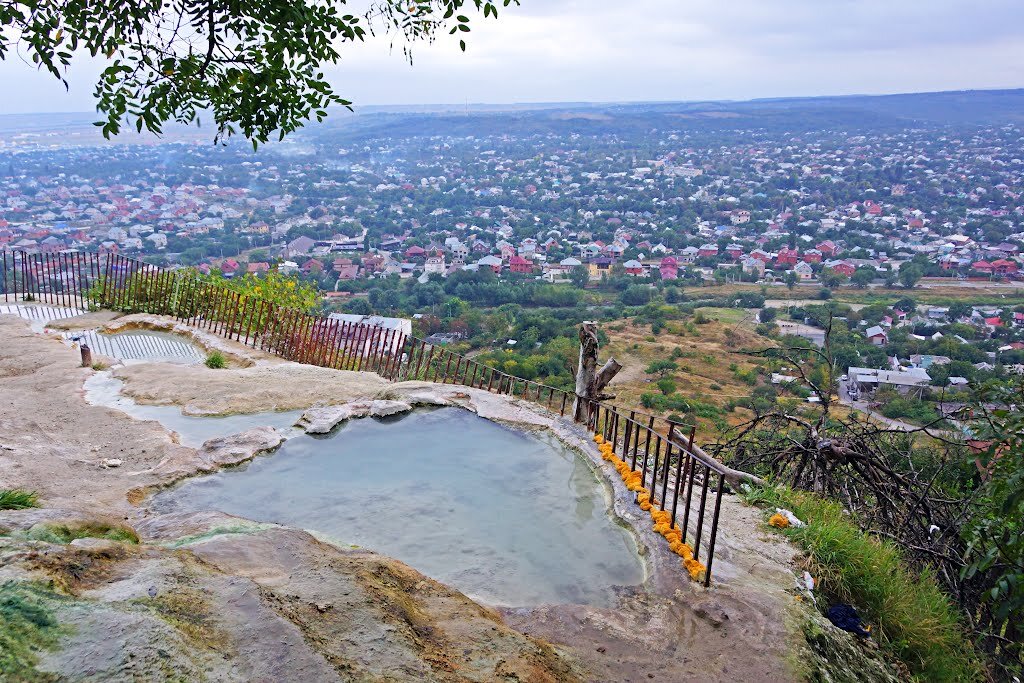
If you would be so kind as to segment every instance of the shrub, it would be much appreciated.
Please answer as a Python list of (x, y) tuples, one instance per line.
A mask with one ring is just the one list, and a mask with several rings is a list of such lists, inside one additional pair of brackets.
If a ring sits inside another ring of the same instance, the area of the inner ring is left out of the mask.
[(906, 419), (922, 423), (928, 423), (938, 420), (939, 416), (934, 407), (927, 402), (901, 397), (896, 397), (884, 403), (880, 411), (884, 416), (893, 419)]
[(751, 369), (745, 370), (736, 369), (733, 373), (734, 377), (737, 381), (743, 382), (751, 386), (757, 383), (757, 370), (752, 368)]
[(208, 368), (215, 369), (220, 369), (225, 368), (227, 364), (226, 359), (222, 353), (218, 351), (213, 351), (206, 357), (205, 364)]
[(651, 362), (644, 371), (649, 374), (657, 374), (663, 378), (672, 372), (678, 369), (678, 364), (671, 360), (660, 359)]
[(659, 380), (658, 380), (656, 384), (663, 395), (669, 395), (675, 393), (676, 389), (676, 384), (671, 378), (664, 378)]
[(38, 507), (38, 493), (20, 489), (4, 489), (0, 491), (0, 510), (17, 510)]
[(661, 410), (670, 410), (688, 413), (701, 418), (713, 418), (720, 415), (721, 411), (717, 406), (694, 399), (690, 399), (675, 395), (666, 395), (650, 393), (642, 393), (640, 399), (642, 404), (645, 408)]

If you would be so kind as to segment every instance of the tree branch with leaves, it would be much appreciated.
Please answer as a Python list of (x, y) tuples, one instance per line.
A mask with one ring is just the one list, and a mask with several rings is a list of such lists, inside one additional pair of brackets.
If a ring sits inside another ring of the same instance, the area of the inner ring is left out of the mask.
[(464, 52), (473, 15), (497, 19), (499, 6), (517, 5), (519, 0), (381, 0), (361, 14), (350, 13), (345, 0), (0, 0), (0, 60), (19, 55), (67, 86), (67, 68), (86, 53), (106, 63), (93, 93), (102, 120), (95, 122), (107, 139), (127, 125), (159, 135), (167, 123), (197, 124), (205, 112), (213, 119), (215, 142), (239, 133), (256, 145), (298, 130), (308, 119), (324, 120), (330, 106), (352, 106), (327, 80), (324, 69), (341, 61), (343, 46), (380, 36), (402, 44), (403, 56), (411, 61), (413, 43), (432, 42), (442, 35), (456, 36)]

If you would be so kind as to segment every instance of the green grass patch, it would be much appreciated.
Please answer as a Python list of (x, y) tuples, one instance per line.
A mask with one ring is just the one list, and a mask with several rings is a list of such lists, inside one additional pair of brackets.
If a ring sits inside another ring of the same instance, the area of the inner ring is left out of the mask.
[(59, 544), (67, 544), (76, 539), (83, 538), (100, 538), (135, 545), (139, 544), (140, 540), (136, 533), (128, 527), (102, 522), (78, 522), (64, 523), (44, 522), (32, 526), (25, 534), (27, 539)]
[(227, 363), (225, 356), (220, 351), (213, 351), (206, 357), (205, 364), (208, 368), (215, 369), (221, 369), (226, 367)]
[(38, 495), (36, 492), (19, 489), (4, 489), (0, 491), (0, 510), (17, 510), (38, 507)]
[(8, 581), (0, 585), (0, 656), (0, 680), (21, 681), (35, 683), (59, 680), (57, 675), (38, 671), (35, 666), (38, 662), (38, 652), (54, 647), (62, 631), (53, 613), (52, 604), (61, 598), (40, 584)]
[(973, 681), (982, 678), (982, 666), (956, 611), (929, 571), (918, 573), (906, 566), (898, 546), (863, 533), (839, 505), (806, 492), (781, 488), (753, 490), (745, 496), (748, 502), (758, 505), (787, 508), (807, 524), (802, 528), (787, 527), (782, 532), (807, 552), (808, 569), (817, 581), (819, 593), (832, 602), (852, 604), (873, 627), (872, 634), (884, 649), (907, 665), (919, 681)]

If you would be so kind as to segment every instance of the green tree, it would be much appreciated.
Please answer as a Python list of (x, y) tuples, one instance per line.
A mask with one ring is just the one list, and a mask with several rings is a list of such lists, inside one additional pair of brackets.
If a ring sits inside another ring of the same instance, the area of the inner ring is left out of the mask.
[(953, 322), (965, 317), (969, 317), (972, 311), (972, 306), (965, 302), (954, 302), (949, 307), (946, 316), (949, 321)]
[(369, 315), (374, 311), (368, 301), (364, 298), (353, 298), (344, 305), (344, 309), (346, 312), (358, 315)]
[(296, 130), (312, 117), (322, 121), (330, 104), (347, 106), (351, 103), (337, 94), (324, 76), (324, 69), (342, 59), (341, 46), (375, 37), (405, 40), (405, 56), (409, 58), (412, 43), (454, 33), (464, 51), (470, 26), (470, 9), (487, 17), (497, 17), (498, 5), (507, 6), (519, 0), (378, 0), (361, 16), (349, 14), (345, 0), (253, 0), (249, 2), (226, 2), (218, 0), (152, 0), (145, 2), (117, 0), (6, 0), (0, 4), (0, 59), (5, 59), (13, 48), (67, 86), (67, 73), (75, 54), (87, 53), (106, 62), (94, 92), (105, 138), (118, 133), (124, 123), (159, 134), (166, 122), (197, 123), (201, 112), (210, 111), (217, 141), (239, 132), (255, 145)]
[(658, 380), (656, 384), (663, 395), (669, 395), (675, 393), (676, 389), (676, 385), (675, 381), (669, 378), (663, 378)]
[(678, 364), (670, 360), (655, 360), (650, 363), (646, 369), (646, 373), (651, 374), (656, 374), (663, 378), (673, 371), (678, 370)]
[[(985, 588), (983, 598), (988, 604), (992, 617), (991, 632), (1003, 635), (1001, 645), (1005, 659), (1021, 658), (1024, 639), (1024, 521), (1024, 412), (1010, 408), (1024, 401), (1024, 382), (1018, 380), (1013, 383), (1001, 383), (988, 387), (981, 392), (975, 410), (987, 417), (980, 422), (985, 428), (984, 436), (992, 441), (980, 463), (986, 473), (984, 480), (985, 508), (964, 531), (968, 546), (968, 566), (962, 571), (965, 578), (982, 577)], [(999, 407), (990, 411), (991, 404)]]
[(837, 288), (847, 281), (847, 276), (830, 268), (824, 268), (819, 275), (819, 280), (825, 287), (832, 288)]
[(586, 267), (582, 266), (576, 266), (571, 269), (568, 276), (571, 283), (575, 286), (579, 288), (585, 287), (589, 280), (589, 276)]
[(858, 268), (851, 277), (851, 283), (858, 288), (863, 289), (867, 287), (877, 277), (877, 272), (870, 268)]
[(639, 306), (648, 303), (652, 297), (653, 291), (649, 286), (639, 285), (635, 285), (629, 287), (621, 293), (620, 298), (623, 304), (630, 306)]
[(899, 281), (906, 289), (912, 289), (924, 275), (924, 271), (922, 267), (915, 263), (908, 262), (903, 264), (899, 270)]

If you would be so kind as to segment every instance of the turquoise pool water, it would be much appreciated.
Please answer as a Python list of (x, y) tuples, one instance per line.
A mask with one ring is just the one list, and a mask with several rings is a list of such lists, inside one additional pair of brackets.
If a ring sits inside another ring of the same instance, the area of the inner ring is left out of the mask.
[(152, 504), (159, 511), (215, 509), (260, 521), (281, 523), (318, 532), (338, 543), (368, 548), (396, 558), (478, 600), (492, 605), (521, 606), (556, 603), (613, 604), (616, 587), (640, 584), (644, 572), (632, 536), (609, 517), (606, 489), (581, 456), (554, 440), (508, 429), (457, 408), (417, 411), (397, 418), (353, 420), (323, 438), (304, 435), (289, 439), (275, 454), (260, 457), (243, 467), (192, 480), (156, 496)]

